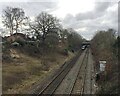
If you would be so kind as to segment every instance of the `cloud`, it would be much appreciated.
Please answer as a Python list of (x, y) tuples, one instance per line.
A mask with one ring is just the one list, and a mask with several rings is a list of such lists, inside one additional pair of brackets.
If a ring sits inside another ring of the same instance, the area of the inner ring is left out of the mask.
[(0, 2), (57, 2), (57, 0), (0, 0)]
[(91, 19), (95, 19), (100, 17), (103, 16), (107, 9), (108, 8), (110, 7), (112, 3), (110, 2), (96, 2), (95, 5), (95, 7), (93, 11), (91, 11), (84, 13), (80, 13), (76, 15), (77, 20), (82, 20)]
[[(77, 5), (77, 1), (74, 5), (73, 3), (76, 1), (72, 0), (71, 3), (69, 1), (61, 2), (62, 3), (58, 2), (61, 0), (40, 0), (42, 1), (36, 0), (37, 1), (31, 0), (25, 0), (25, 2), (10, 2), (10, 1), (2, 3), (4, 2), (1, 2), (0, 5), (0, 15), (2, 14), (2, 10), (7, 6), (18, 7), (23, 8), (27, 16), (29, 16), (32, 18), (33, 18), (43, 11), (45, 11), (58, 17), (60, 20), (64, 28), (72, 28), (74, 29), (85, 38), (87, 39), (91, 39), (97, 30), (106, 30), (109, 28), (113, 28), (116, 30), (118, 29), (118, 25), (117, 27), (118, 21), (118, 11), (117, 2), (111, 2), (107, 0), (102, 1), (100, 0), (96, 1), (98, 2), (94, 2), (89, 4), (85, 4), (87, 3), (81, 1), (82, 5), (82, 7), (80, 7), (79, 2)], [(87, 11), (82, 11), (85, 10)], [(20, 0), (22, 1), (24, 0)], [(1, 26), (1, 22), (0, 24)], [(89, 9), (91, 10), (88, 10)]]
[(44, 11), (49, 12), (54, 10), (54, 8), (55, 10), (57, 6), (57, 2), (3, 2), (5, 3), (0, 3), (0, 7), (1, 5), (0, 9), (1, 15), (2, 13), (2, 11), (6, 6), (17, 7), (24, 9), (24, 10), (28, 16), (35, 16), (39, 14), (40, 12)]
[(88, 39), (91, 39), (97, 30), (106, 30), (110, 28), (114, 28), (116, 31), (118, 28), (118, 18), (117, 3), (105, 2), (99, 2), (95, 3), (95, 6), (93, 10), (88, 12), (76, 14), (74, 17), (72, 14), (68, 14), (63, 20), (63, 23), (65, 23), (64, 25), (67, 27), (71, 27), (78, 31), (78, 33), (79, 33), (83, 36)]
[(96, 11), (103, 12), (113, 4), (114, 3), (108, 2), (96, 2), (95, 5), (95, 11), (98, 12)]

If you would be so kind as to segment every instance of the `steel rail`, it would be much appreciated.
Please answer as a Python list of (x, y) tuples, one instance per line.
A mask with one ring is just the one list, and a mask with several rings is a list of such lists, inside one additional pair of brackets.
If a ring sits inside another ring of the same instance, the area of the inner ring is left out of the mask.
[[(52, 95), (54, 92), (58, 87), (65, 77), (67, 75), (74, 65), (74, 62), (75, 64), (81, 54), (80, 51), (73, 59), (70, 63), (69, 61), (69, 64), (60, 72), (54, 77), (52, 81), (47, 84), (47, 86), (40, 91), (37, 96), (44, 94), (46, 94)], [(53, 86), (52, 87), (52, 88), (49, 87)], [(60, 79), (60, 77), (61, 77), (61, 78)], [(58, 81), (59, 81), (59, 82), (58, 83)], [(56, 84), (55, 85), (55, 83), (56, 83)], [(48, 92), (49, 93), (47, 93), (47, 92)]]

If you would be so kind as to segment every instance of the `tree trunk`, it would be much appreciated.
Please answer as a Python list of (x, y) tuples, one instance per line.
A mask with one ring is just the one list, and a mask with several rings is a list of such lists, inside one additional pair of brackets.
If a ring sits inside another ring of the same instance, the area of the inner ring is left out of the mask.
[(10, 36), (14, 35), (13, 34), (13, 26), (10, 30)]
[(17, 40), (17, 35), (18, 31), (17, 33), (18, 25), (17, 20), (16, 22), (16, 31), (15, 40)]
[(46, 34), (44, 29), (42, 37), (42, 44), (44, 45), (45, 44)]

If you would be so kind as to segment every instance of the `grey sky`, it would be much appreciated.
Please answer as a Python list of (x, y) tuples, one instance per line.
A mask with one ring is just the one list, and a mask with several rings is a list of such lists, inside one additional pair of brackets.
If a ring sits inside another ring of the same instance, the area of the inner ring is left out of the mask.
[[(106, 2), (109, 0), (104, 0), (104, 2), (100, 0), (97, 0), (101, 2), (95, 2), (95, 0), (58, 0), (46, 0), (46, 3), (45, 0), (41, 0), (38, 3), (39, 0), (36, 2), (33, 2), (33, 0), (25, 0), (22, 3), (23, 0), (20, 1), (22, 2), (16, 2), (14, 1), (10, 2), (10, 0), (4, 0), (4, 4), (3, 2), (0, 2), (0, 15), (2, 15), (2, 11), (6, 6), (19, 7), (24, 9), (26, 13), (26, 15), (32, 17), (32, 18), (38, 15), (40, 12), (45, 11), (49, 13), (54, 15), (55, 16), (59, 19), (60, 19), (62, 24), (64, 28), (72, 28), (75, 30), (85, 38), (87, 39), (91, 39), (98, 29), (99, 30), (106, 30), (109, 28), (113, 28), (116, 30), (118, 30), (118, 4), (117, 0), (113, 2)], [(2, 27), (2, 23), (0, 23), (0, 27)], [(0, 19), (1, 21), (1, 16)]]

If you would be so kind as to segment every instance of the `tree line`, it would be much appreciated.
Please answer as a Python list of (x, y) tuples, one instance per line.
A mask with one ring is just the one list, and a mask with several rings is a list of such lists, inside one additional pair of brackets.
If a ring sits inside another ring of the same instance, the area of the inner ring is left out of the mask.
[(118, 72), (119, 63), (118, 65), (119, 57), (119, 51), (118, 51), (120, 48), (120, 37), (116, 35), (116, 30), (112, 29), (107, 29), (109, 30), (102, 30), (98, 31), (94, 37), (91, 42), (92, 46), (91, 45), (93, 53), (93, 54), (95, 58), (96, 63), (95, 66), (96, 64), (96, 69), (99, 70), (99, 61), (102, 60), (106, 60), (105, 75), (104, 80), (101, 80), (100, 83), (101, 88), (100, 89), (98, 92), (98, 94), (115, 94), (119, 92), (118, 90), (120, 86), (118, 86), (118, 77), (117, 79), (119, 71)]
[(75, 30), (71, 29), (64, 29), (60, 23), (60, 20), (52, 15), (45, 12), (42, 12), (37, 15), (33, 21), (29, 16), (27, 16), (25, 15), (25, 11), (21, 8), (7, 7), (4, 10), (3, 8), (2, 21), (2, 22), (6, 29), (9, 31), (11, 36), (15, 33), (23, 32), (27, 34), (28, 36), (32, 36), (32, 40), (36, 41), (37, 43), (37, 47), (40, 47), (42, 43), (42, 46), (46, 46), (47, 45), (49, 47), (53, 47), (51, 48), (58, 46), (59, 42), (65, 43), (64, 44), (67, 49), (69, 49), (78, 50), (83, 39), (82, 38)]

